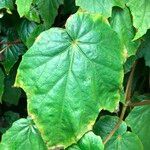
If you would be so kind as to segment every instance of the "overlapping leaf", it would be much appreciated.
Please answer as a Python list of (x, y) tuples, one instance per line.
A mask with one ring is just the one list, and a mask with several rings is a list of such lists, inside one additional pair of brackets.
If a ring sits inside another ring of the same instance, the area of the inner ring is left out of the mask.
[(16, 30), (15, 32), (14, 28), (11, 28), (6, 31), (5, 36), (1, 36), (0, 38), (1, 44), (1, 52), (3, 55), (3, 59), (2, 63), (4, 66), (7, 73), (9, 73), (10, 70), (17, 61), (20, 55), (24, 54), (24, 53), (26, 49), (26, 48), (21, 42), (17, 35)]
[(17, 9), (20, 16), (21, 17), (25, 16), (29, 13), (31, 5), (33, 1), (34, 0), (16, 0)]
[(34, 124), (32, 120), (29, 118), (25, 119), (21, 119), (13, 123), (12, 127), (4, 134), (3, 134), (1, 143), (0, 144), (0, 149), (3, 150), (37, 150), (45, 150), (47, 149), (45, 145), (37, 128)]
[(73, 145), (66, 149), (69, 150), (104, 150), (104, 146), (100, 137), (101, 136), (97, 136), (92, 132), (88, 132), (90, 133), (87, 133), (80, 139), (78, 143)]
[(34, 42), (36, 38), (44, 29), (45, 28), (41, 25), (37, 25), (36, 23), (26, 20), (22, 20), (18, 28), (18, 32), (19, 36), (24, 43), (28, 48), (31, 47)]
[(91, 129), (99, 112), (99, 110), (103, 108), (112, 111), (116, 108), (120, 99), (120, 90), (122, 89), (123, 71), (122, 65), (124, 60), (123, 48), (116, 33), (113, 31), (103, 18), (98, 15), (96, 16), (85, 13), (78, 12), (77, 14), (71, 16), (66, 23), (66, 29), (54, 28), (44, 32), (39, 36), (33, 45), (24, 56), (18, 71), (16, 83), (17, 86), (21, 86), (27, 94), (28, 100), (28, 110), (42, 134), (49, 147), (58, 146), (62, 146), (66, 147), (73, 143), (78, 141), (82, 137), (84, 133)]
[[(119, 119), (119, 118), (115, 116), (111, 116), (105, 115), (107, 116), (102, 116), (96, 123), (94, 126), (94, 132), (96, 135), (100, 135), (103, 140), (105, 140), (105, 139), (110, 133), (113, 129), (117, 123)], [(113, 136), (115, 137), (119, 135), (121, 135), (125, 133), (127, 129), (127, 126), (125, 122), (122, 122), (122, 123), (118, 129)]]
[(150, 29), (144, 37), (144, 40), (140, 47), (138, 51), (138, 56), (139, 58), (144, 57), (146, 66), (149, 66), (150, 68)]
[(121, 40), (121, 41), (124, 45), (127, 52), (127, 56), (125, 57), (130, 57), (131, 55), (135, 55), (136, 52), (138, 48), (139, 44), (139, 42), (137, 41), (132, 41), (134, 37), (135, 34), (134, 29), (133, 27), (130, 13), (127, 7), (123, 8), (125, 9), (117, 9), (117, 8), (113, 10), (113, 11), (110, 23), (113, 28), (118, 34)]
[(150, 121), (149, 117), (150, 115), (150, 107), (149, 105), (147, 106), (143, 106), (135, 107), (131, 112), (126, 119), (127, 124), (130, 126), (132, 131), (138, 135), (142, 142), (144, 147), (144, 150), (148, 150), (150, 146), (150, 141), (149, 143), (150, 135), (150, 125), (149, 127)]
[(137, 31), (136, 36), (135, 34), (134, 40), (135, 40), (143, 36), (150, 27), (150, 21), (149, 23), (150, 15), (150, 0), (129, 0), (127, 4), (128, 7), (130, 8), (132, 16), (133, 16), (133, 24)]
[(143, 147), (143, 146), (140, 140), (137, 135), (131, 132), (127, 132), (122, 135), (118, 135), (118, 137), (110, 139), (110, 141), (108, 141), (108, 142), (105, 146), (105, 150), (144, 150)]
[(53, 23), (54, 23), (55, 17), (56, 17), (58, 13), (58, 9), (61, 4), (63, 4), (63, 0), (45, 0), (47, 1), (39, 0), (34, 0), (36, 1), (30, 0), (22, 0), (24, 1), (17, 0), (16, 2), (18, 10), (19, 13), (21, 17), (24, 16), (30, 20), (32, 21), (39, 22), (40, 22), (40, 18), (42, 19), (46, 28), (50, 28)]
[(17, 105), (19, 101), (21, 94), (21, 89), (19, 88), (17, 88), (13, 86), (15, 81), (16, 73), (18, 67), (17, 66), (16, 64), (11, 70), (8, 75), (5, 75), (4, 84), (4, 90), (2, 98), (2, 101), (4, 101), (8, 104), (11, 105), (9, 104)]
[[(143, 150), (143, 146), (140, 140), (136, 134), (129, 132), (127, 132), (127, 126), (125, 122), (122, 122), (119, 128), (118, 129), (111, 138), (105, 145), (105, 150)], [(113, 130), (119, 119), (118, 117), (114, 116), (104, 116), (102, 117), (101, 117), (99, 121), (98, 121), (94, 127), (94, 131), (96, 134), (101, 136), (104, 141), (108, 135)]]
[(9, 11), (14, 9), (14, 0), (0, 0), (0, 9), (7, 9)]
[(114, 6), (118, 6), (122, 8), (124, 7), (124, 1), (122, 0), (76, 0), (76, 5), (81, 7), (83, 9), (93, 13), (98, 13), (106, 17), (110, 17), (111, 15), (113, 5)]

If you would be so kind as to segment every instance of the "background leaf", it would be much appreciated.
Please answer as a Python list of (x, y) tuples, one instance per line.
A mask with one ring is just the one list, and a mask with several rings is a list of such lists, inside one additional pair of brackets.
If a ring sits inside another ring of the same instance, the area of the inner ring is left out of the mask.
[(0, 144), (0, 149), (7, 150), (20, 150), (24, 149), (33, 150), (45, 150), (47, 149), (42, 139), (38, 130), (31, 119), (29, 118), (25, 119), (21, 119), (13, 123), (12, 127), (4, 134), (3, 134), (1, 143)]
[(20, 16), (21, 17), (26, 16), (30, 10), (31, 5), (33, 1), (34, 0), (23, 0), (19, 1), (21, 0), (16, 0), (17, 9)]
[[(95, 124), (93, 129), (95, 134), (98, 135), (100, 135), (103, 140), (105, 140), (105, 139), (108, 135), (113, 129), (117, 123), (119, 119), (117, 116), (112, 116), (107, 115), (100, 117), (100, 119), (95, 123), (97, 124)], [(121, 135), (125, 133), (127, 129), (127, 126), (125, 122), (122, 122), (122, 123), (118, 129), (113, 136), (115, 137), (119, 135)]]
[(149, 20), (150, 16), (150, 0), (129, 0), (127, 4), (128, 7), (130, 8), (132, 16), (133, 16), (133, 24), (137, 31), (136, 36), (135, 34), (134, 40), (135, 40), (141, 37), (146, 33), (147, 29), (149, 29), (150, 28), (150, 24)]
[(144, 57), (146, 66), (149, 66), (150, 68), (150, 31), (149, 29), (146, 35), (145, 35), (143, 40), (144, 40), (140, 47), (138, 51), (138, 54), (137, 54), (139, 58)]
[(143, 147), (143, 146), (140, 140), (136, 134), (129, 132), (127, 132), (122, 135), (118, 135), (118, 137), (113, 138), (109, 140), (107, 144), (105, 146), (105, 150), (144, 150)]
[(88, 11), (92, 13), (98, 13), (108, 18), (109, 17), (111, 16), (112, 8), (114, 6), (118, 6), (122, 8), (124, 7), (124, 1), (122, 0), (102, 0), (104, 1), (96, 0), (76, 0), (76, 5), (79, 6), (83, 9)]
[(131, 15), (130, 12), (126, 6), (124, 9), (121, 9), (117, 8), (113, 9), (112, 17), (110, 19), (110, 23), (114, 30), (118, 33), (119, 37), (121, 40), (121, 41), (124, 45), (125, 49), (127, 52), (126, 57), (130, 57), (131, 55), (135, 55), (136, 52), (138, 48), (140, 43), (138, 42), (140, 41), (132, 41), (132, 40), (134, 37), (135, 33), (132, 23)]
[(44, 29), (45, 28), (41, 25), (38, 25), (34, 22), (29, 21), (25, 19), (23, 20), (22, 20), (19, 26), (17, 31), (18, 31), (19, 36), (24, 43), (28, 48), (31, 47), (34, 42), (36, 38)]
[(0, 117), (0, 131), (1, 133), (5, 133), (8, 129), (9, 128), (11, 127), (12, 123), (19, 119), (19, 114), (11, 111), (7, 111), (7, 113), (6, 111), (2, 117)]
[(100, 137), (95, 135), (93, 132), (88, 132), (90, 133), (87, 133), (80, 139), (78, 143), (73, 145), (66, 149), (69, 150), (104, 150), (104, 146)]
[(16, 105), (17, 105), (19, 101), (19, 99), (21, 95), (21, 89), (19, 88), (17, 88), (13, 86), (15, 81), (17, 68), (18, 68), (18, 64), (16, 64), (11, 70), (8, 75), (5, 75), (4, 84), (4, 92), (2, 97), (2, 101), (7, 103), (7, 105), (13, 105), (11, 104)]
[(14, 9), (14, 0), (0, 0), (0, 9), (3, 9), (4, 8), (8, 10), (9, 11)]
[(144, 150), (148, 150), (150, 146), (150, 141), (149, 143), (150, 135), (150, 125), (149, 127), (150, 121), (149, 117), (150, 115), (150, 107), (149, 105), (147, 106), (142, 106), (134, 107), (133, 109), (130, 113), (126, 119), (127, 124), (131, 127), (131, 129), (134, 133), (138, 135), (141, 140), (142, 144), (143, 142)]

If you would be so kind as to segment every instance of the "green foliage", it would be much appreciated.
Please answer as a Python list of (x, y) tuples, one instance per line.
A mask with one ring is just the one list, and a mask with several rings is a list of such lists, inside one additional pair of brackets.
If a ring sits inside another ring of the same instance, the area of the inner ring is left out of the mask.
[[(150, 115), (150, 107), (148, 106), (141, 106), (139, 107), (135, 107), (131, 112), (126, 119), (127, 124), (130, 126), (132, 131), (138, 135), (142, 142), (145, 150), (148, 150), (150, 146), (150, 141), (149, 143), (150, 135), (146, 133), (150, 133), (150, 125), (149, 127), (150, 121), (149, 117)], [(146, 137), (144, 136), (147, 135)]]
[[(106, 142), (105, 149), (108, 150), (143, 150), (143, 146), (140, 140), (136, 134), (129, 132), (127, 132), (127, 126), (125, 122), (122, 122), (119, 128), (118, 129), (107, 143)], [(115, 116), (105, 116), (101, 117), (99, 121), (98, 121), (94, 127), (95, 132), (98, 136), (99, 134), (105, 141), (105, 139), (109, 134), (118, 122), (119, 118)]]
[[(94, 128), (94, 130), (93, 128), (95, 134), (98, 135), (100, 135), (103, 140), (105, 140), (105, 139), (111, 131), (115, 126), (117, 123), (119, 119), (117, 116), (112, 116), (107, 115), (100, 117), (100, 119), (95, 123)], [(118, 137), (116, 136), (121, 135), (126, 132), (127, 128), (127, 126), (125, 122), (122, 122), (122, 123), (118, 129), (114, 134), (113, 137)]]
[(76, 0), (77, 7), (78, 6), (79, 6), (83, 9), (88, 11), (92, 13), (98, 13), (106, 17), (110, 17), (111, 15), (112, 7), (117, 6), (121, 7), (122, 9), (125, 5), (123, 1), (124, 0), (110, 0), (112, 1), (106, 0), (102, 1), (96, 0)]
[(126, 7), (123, 9), (119, 9), (117, 8), (113, 10), (112, 17), (110, 19), (110, 23), (113, 28), (118, 34), (121, 40), (121, 41), (124, 45), (126, 52), (127, 50), (127, 56), (125, 57), (128, 57), (132, 55), (135, 55), (137, 49), (139, 45), (139, 42), (137, 41), (132, 41), (132, 40), (134, 37), (134, 29), (132, 23), (131, 16), (128, 8)]
[[(118, 104), (120, 97), (118, 92), (121, 88), (122, 83), (123, 71), (122, 65), (123, 61), (123, 50), (119, 42), (119, 40), (115, 32), (111, 30), (101, 17), (83, 13), (79, 12), (68, 19), (66, 25), (66, 29), (51, 28), (51, 29), (44, 32), (39, 36), (33, 45), (24, 56), (19, 69), (16, 81), (16, 86), (23, 88), (27, 94), (29, 103), (29, 114), (36, 116), (35, 122), (39, 128), (41, 128), (43, 132), (43, 136), (49, 146), (53, 146), (58, 144), (68, 146), (80, 138), (85, 132), (90, 130), (96, 118), (99, 111), (103, 108), (113, 111)], [(49, 108), (53, 105), (54, 109), (44, 109), (40, 110), (40, 108)], [(110, 56), (109, 52), (110, 50), (114, 50)], [(110, 42), (109, 36), (114, 39)], [(109, 45), (106, 48), (105, 46), (109, 41)], [(92, 99), (92, 102), (90, 106), (88, 105)], [(56, 127), (52, 125), (59, 123)], [(44, 102), (41, 100), (44, 95)], [(30, 59), (34, 60), (30, 63), (29, 63)], [(108, 74), (111, 70), (112, 75)], [(76, 26), (74, 22), (78, 22)], [(26, 74), (26, 72), (30, 72), (30, 74)], [(37, 113), (37, 109), (41, 111)], [(88, 112), (92, 109), (92, 113)], [(70, 131), (67, 134), (66, 131)]]
[(14, 149), (21, 150), (23, 149), (28, 150), (35, 150), (39, 149), (46, 150), (46, 148), (38, 130), (31, 119), (30, 118), (24, 119), (22, 118), (13, 123), (12, 127), (4, 134), (0, 145), (0, 149), (7, 150), (16, 150)]
[(132, 16), (133, 16), (133, 25), (136, 29), (137, 30), (136, 34), (134, 38), (134, 40), (136, 40), (141, 37), (145, 34), (146, 34), (147, 29), (149, 29), (150, 28), (150, 24), (149, 20), (150, 16), (150, 0), (139, 0), (141, 1), (135, 0), (128, 0), (127, 6), (130, 8)]
[(66, 149), (69, 150), (92, 150), (90, 149), (97, 150), (104, 150), (104, 146), (100, 137), (95, 135), (94, 133), (90, 132), (88, 133), (86, 133), (78, 142), (78, 143), (73, 145)]
[(149, 150), (150, 146), (149, 142), (150, 136), (149, 118), (150, 112), (150, 53), (150, 0), (47, 0), (0, 0), (0, 140), (0, 150), (71, 150)]

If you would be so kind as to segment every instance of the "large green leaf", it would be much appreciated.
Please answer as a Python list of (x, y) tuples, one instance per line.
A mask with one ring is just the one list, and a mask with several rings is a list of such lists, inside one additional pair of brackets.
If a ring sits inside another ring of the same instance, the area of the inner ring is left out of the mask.
[[(119, 119), (119, 118), (115, 116), (111, 116), (105, 115), (107, 116), (102, 116), (96, 123), (94, 126), (94, 132), (96, 135), (100, 135), (103, 140), (105, 140), (105, 139), (108, 135), (113, 129), (117, 123)], [(127, 128), (127, 126), (125, 122), (122, 122), (122, 123), (118, 129), (113, 136), (116, 136), (121, 135), (126, 132)]]
[(150, 68), (150, 29), (144, 37), (144, 40), (141, 45), (138, 51), (138, 54), (137, 54), (139, 58), (144, 57), (146, 66), (149, 66)]
[(45, 150), (47, 149), (45, 145), (37, 128), (34, 124), (32, 120), (29, 118), (27, 119), (21, 119), (13, 123), (12, 127), (8, 130), (7, 130), (5, 134), (3, 134), (1, 143), (0, 144), (0, 149), (3, 150)]
[(34, 0), (16, 0), (17, 9), (20, 16), (21, 17), (25, 16), (29, 13), (31, 5), (33, 1)]
[(73, 145), (66, 149), (69, 150), (104, 150), (104, 146), (100, 137), (101, 136), (97, 136), (92, 132), (88, 132), (90, 133), (87, 133), (80, 139), (78, 143)]
[(137, 106), (139, 107), (135, 107), (130, 113), (126, 119), (127, 124), (130, 126), (132, 131), (138, 135), (142, 142), (144, 146), (144, 150), (149, 150), (150, 146), (150, 141), (149, 143), (150, 137), (150, 106)]
[(100, 14), (105, 16), (106, 17), (110, 17), (111, 15), (113, 5), (114, 6), (118, 6), (122, 8), (124, 7), (124, 1), (122, 0), (76, 0), (76, 5), (79, 6), (83, 9), (93, 13), (100, 13)]
[(132, 16), (133, 16), (133, 24), (134, 26), (137, 30), (137, 32), (134, 38), (134, 40), (135, 40), (143, 36), (150, 27), (150, 20), (149, 22), (150, 16), (150, 0), (129, 0), (127, 4), (128, 7), (130, 8)]
[(143, 146), (140, 140), (136, 134), (129, 132), (127, 132), (122, 135), (118, 135), (118, 137), (115, 137), (109, 140), (107, 144), (105, 146), (105, 150), (144, 150), (143, 147)]
[(120, 99), (120, 92), (122, 88), (124, 55), (122, 46), (117, 35), (110, 27), (102, 17), (98, 15), (96, 16), (85, 13), (79, 12), (69, 18), (66, 24), (66, 29), (56, 28), (52, 28), (49, 30), (42, 33), (37, 39), (33, 45), (23, 57), (18, 73), (16, 81), (16, 86), (19, 86), (23, 88), (27, 94), (28, 100), (28, 111), (37, 125), (49, 147), (56, 146), (62, 146), (66, 147), (80, 139), (86, 131), (90, 130), (99, 112), (103, 108), (112, 111), (117, 107)]
[(4, 89), (4, 74), (1, 68), (0, 69), (0, 102), (1, 104), (1, 100)]
[(114, 9), (112, 14), (111, 21), (110, 20), (111, 25), (113, 28), (118, 34), (121, 40), (124, 45), (127, 52), (127, 57), (130, 57), (131, 55), (135, 55), (136, 52), (139, 45), (139, 42), (137, 41), (132, 41), (132, 38), (133, 40), (135, 34), (134, 29), (133, 27), (130, 13), (127, 7), (123, 8), (125, 9)]

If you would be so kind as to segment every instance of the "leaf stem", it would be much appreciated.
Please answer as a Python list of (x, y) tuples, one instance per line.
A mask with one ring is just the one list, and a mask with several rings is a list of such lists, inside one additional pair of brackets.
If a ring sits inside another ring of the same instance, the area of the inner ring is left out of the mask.
[(17, 44), (21, 43), (21, 40), (17, 39), (17, 40), (10, 42), (0, 42), (0, 45), (6, 45), (11, 46), (9, 45)]
[(0, 42), (0, 45), (7, 45), (0, 51), (0, 55), (1, 54), (8, 48), (14, 44), (18, 44), (23, 43), (18, 39), (12, 42)]
[(121, 124), (125, 114), (127, 107), (127, 105), (124, 105), (122, 109), (122, 110), (119, 120), (112, 131), (111, 131), (104, 141), (103, 144), (106, 144), (114, 134), (117, 130)]
[(127, 105), (132, 107), (137, 106), (150, 105), (150, 100), (143, 100), (145, 101), (137, 102), (131, 102)]
[(125, 97), (126, 101), (124, 105), (123, 106), (119, 120), (113, 129), (108, 135), (105, 139), (103, 143), (106, 144), (111, 138), (117, 130), (121, 124), (124, 118), (124, 116), (126, 112), (127, 107), (130, 102), (131, 98), (131, 95), (132, 91), (131, 93), (132, 86), (132, 82), (135, 69), (137, 63), (136, 61), (133, 65), (129, 78), (127, 84), (125, 93)]

